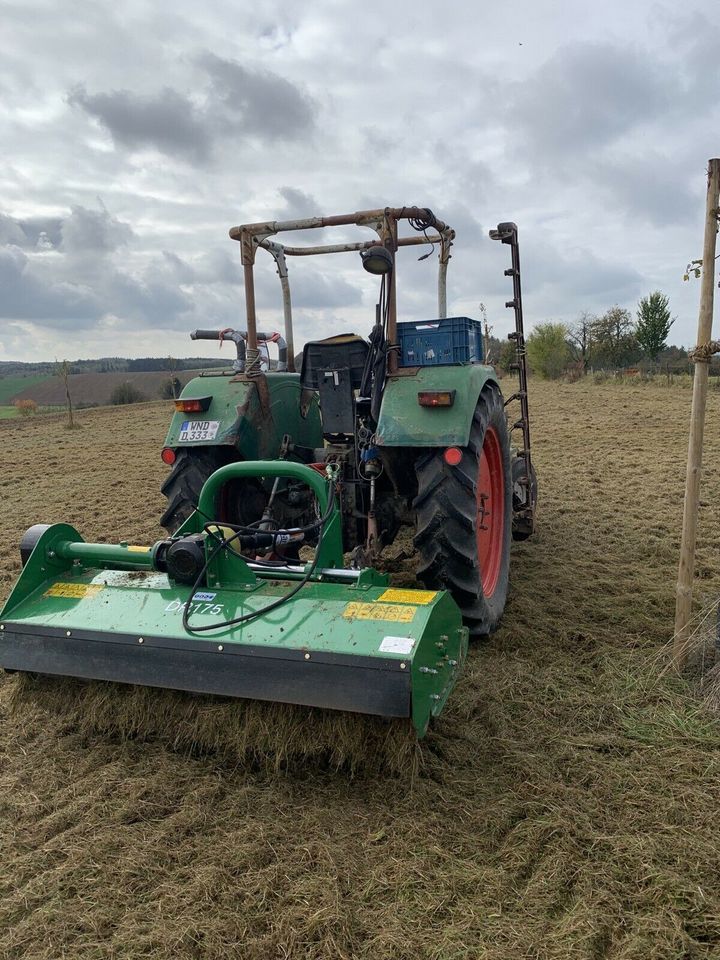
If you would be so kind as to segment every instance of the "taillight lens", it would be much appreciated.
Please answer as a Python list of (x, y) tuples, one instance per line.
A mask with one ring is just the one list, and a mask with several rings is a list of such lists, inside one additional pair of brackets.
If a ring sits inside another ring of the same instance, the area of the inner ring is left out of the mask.
[(419, 405), (426, 407), (449, 407), (453, 406), (455, 395), (455, 390), (448, 390), (446, 391), (422, 391), (417, 394)]
[(191, 413), (205, 412), (210, 405), (212, 397), (204, 397), (202, 398), (179, 399), (174, 401), (176, 411), (180, 412)]
[(166, 464), (170, 465), (174, 464), (176, 458), (176, 454), (175, 450), (169, 447), (164, 447), (161, 452), (161, 458)]
[(445, 450), (443, 457), (446, 463), (451, 466), (456, 466), (460, 464), (463, 454), (459, 448), (455, 447), (450, 447)]

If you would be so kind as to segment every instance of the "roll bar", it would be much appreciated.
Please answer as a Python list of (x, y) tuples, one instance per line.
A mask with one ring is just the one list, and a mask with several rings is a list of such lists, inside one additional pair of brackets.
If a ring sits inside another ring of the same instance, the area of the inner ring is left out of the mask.
[[(310, 256), (363, 250), (377, 244), (377, 240), (298, 247), (286, 245), (270, 238), (281, 232), (318, 229), (338, 226), (353, 225), (372, 229), (393, 256), (399, 247), (427, 244), (439, 245), (438, 296), (438, 316), (444, 318), (447, 314), (446, 278), (451, 246), (456, 233), (447, 224), (437, 218), (429, 208), (413, 206), (368, 210), (347, 214), (282, 221), (269, 221), (244, 224), (230, 229), (229, 236), (240, 243), (245, 287), (247, 327), (247, 373), (253, 373), (257, 366), (257, 342), (262, 338), (257, 331), (254, 277), (254, 265), (257, 248), (264, 248), (274, 257), (282, 289), (285, 331), (288, 353), (288, 370), (294, 370), (294, 345), (292, 321), (292, 308), (286, 256)], [(389, 274), (388, 297), (388, 339), (391, 344), (397, 343), (396, 276), (394, 270)], [(399, 237), (399, 222), (406, 220), (419, 234)], [(392, 349), (388, 356), (388, 368), (391, 373), (397, 368), (397, 353)]]

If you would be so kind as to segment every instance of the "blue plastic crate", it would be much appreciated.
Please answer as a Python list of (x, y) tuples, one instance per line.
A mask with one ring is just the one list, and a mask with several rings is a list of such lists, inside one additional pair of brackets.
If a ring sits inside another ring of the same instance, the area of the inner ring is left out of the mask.
[(422, 321), (405, 321), (397, 324), (399, 344), (401, 349), (399, 366), (409, 366), (445, 365), (483, 362), (482, 322), (466, 317), (450, 317), (446, 318)]

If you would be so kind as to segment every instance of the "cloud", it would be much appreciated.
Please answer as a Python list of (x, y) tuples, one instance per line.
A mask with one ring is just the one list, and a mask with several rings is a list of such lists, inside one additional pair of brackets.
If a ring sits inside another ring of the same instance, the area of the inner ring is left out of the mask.
[(294, 270), (291, 280), (291, 288), (293, 305), (299, 308), (317, 309), (336, 308), (350, 308), (360, 305), (363, 299), (361, 290), (341, 276), (328, 275), (314, 268), (303, 265), (305, 269)]
[(285, 186), (277, 190), (285, 204), (284, 209), (280, 209), (274, 219), (281, 220), (291, 220), (305, 218), (318, 215), (319, 205), (313, 196), (293, 187)]
[[(474, 316), (482, 299), (498, 333), (510, 326), (508, 251), (487, 239), (487, 229), (503, 219), (519, 224), (527, 322), (576, 315), (582, 308), (602, 312), (615, 301), (631, 307), (641, 293), (662, 288), (679, 318), (672, 335), (685, 343), (695, 337), (697, 285), (681, 283), (683, 264), (701, 253), (706, 158), (715, 155), (720, 110), (713, 86), (720, 11), (697, 0), (683, 6), (610, 0), (569, 17), (563, 8), (519, 0), (516, 6), (468, 4), (423, 7), (401, 0), (383, 10), (384, 21), (349, 16), (335, 0), (292, 6), (275, 1), (237, 13), (214, 4), (202, 7), (178, 0), (171, 21), (152, 5), (102, 6), (79, 24), (48, 8), (40, 19), (27, 5), (15, 5), (0, 45), (3, 211), (0, 228), (3, 274), (0, 317), (31, 332), (11, 352), (29, 359), (42, 350), (113, 353), (158, 353), (156, 330), (163, 330), (163, 349), (187, 354), (190, 326), (241, 325), (244, 309), (239, 245), (226, 238), (234, 223), (336, 213), (405, 202), (428, 205), (459, 230), (448, 277), (449, 310)], [(348, 256), (289, 259), (298, 334), (371, 327), (378, 285)], [(402, 318), (432, 317), (436, 312), (436, 260), (417, 263), (422, 248), (402, 251), (397, 305)], [(280, 290), (272, 259), (259, 253), (257, 274), (263, 324), (282, 325)], [(300, 242), (357, 239), (358, 232), (339, 228), (304, 236)]]
[(117, 147), (126, 147), (134, 151), (152, 148), (171, 156), (179, 155), (195, 163), (207, 161), (211, 148), (211, 141), (205, 120), (191, 100), (167, 86), (156, 94), (140, 94), (125, 90), (118, 90), (107, 93), (88, 94), (84, 86), (79, 85), (70, 92), (67, 102), (82, 109), (107, 129)]
[(524, 304), (531, 309), (525, 312), (536, 322), (552, 317), (568, 320), (582, 310), (601, 313), (614, 303), (625, 304), (636, 302), (643, 289), (642, 276), (633, 266), (612, 259), (599, 257), (589, 248), (578, 246), (564, 253), (538, 234), (524, 237), (522, 279)]
[[(113, 216), (101, 203), (98, 210), (75, 205), (67, 217), (22, 221), (0, 214), (0, 235), (7, 241), (0, 249), (0, 317), (10, 320), (34, 320), (38, 325), (54, 328), (86, 328), (108, 316), (124, 319), (129, 328), (146, 325), (164, 327), (178, 323), (181, 317), (192, 310), (193, 300), (180, 289), (174, 278), (165, 276), (157, 266), (162, 260), (151, 261), (139, 270), (129, 270), (119, 250), (136, 238), (128, 224)], [(24, 249), (12, 242), (13, 238), (24, 241)], [(51, 235), (57, 239), (53, 245), (49, 239)]]
[(693, 192), (683, 164), (649, 150), (640, 157), (628, 156), (614, 157), (603, 162), (589, 161), (586, 172), (597, 187), (599, 193), (604, 194), (630, 229), (637, 228), (637, 219), (645, 225), (649, 223), (656, 227), (664, 227), (683, 222), (693, 222), (696, 216)]
[(11, 244), (22, 249), (47, 249), (57, 247), (61, 239), (62, 218), (52, 217), (39, 217), (19, 219), (0, 213), (0, 244)]
[(61, 247), (66, 251), (76, 253), (84, 253), (90, 251), (96, 254), (109, 252), (127, 244), (135, 235), (130, 225), (111, 216), (103, 205), (98, 211), (78, 205), (71, 208), (71, 215), (60, 222)]
[(93, 292), (80, 285), (62, 281), (37, 271), (26, 254), (17, 247), (7, 246), (0, 250), (0, 288), (3, 292), (0, 302), (0, 316), (14, 320), (34, 320), (46, 325), (60, 327), (67, 325), (68, 320), (79, 326), (86, 326), (100, 312), (100, 305)]
[(225, 59), (206, 51), (197, 58), (197, 62), (210, 78), (211, 87), (206, 106), (207, 114), (214, 122), (217, 131), (241, 133), (259, 141), (293, 141), (308, 133), (314, 124), (315, 106), (311, 99), (287, 79), (269, 71), (249, 69), (236, 60)]
[(550, 162), (572, 160), (613, 143), (629, 131), (655, 117), (666, 108), (672, 79), (663, 68), (631, 48), (622, 48), (605, 43), (575, 43), (561, 48), (525, 81), (514, 85), (509, 112), (532, 159)]
[(209, 162), (218, 143), (229, 138), (245, 137), (257, 142), (293, 141), (306, 134), (313, 127), (315, 107), (312, 100), (285, 78), (266, 70), (254, 70), (206, 51), (195, 59), (196, 65), (209, 82), (203, 91), (190, 96), (168, 86), (155, 93), (140, 93), (124, 89), (90, 94), (82, 83), (76, 86), (68, 93), (67, 101), (100, 123), (110, 134), (117, 149), (126, 148), (133, 152), (154, 149), (166, 155), (200, 165)]

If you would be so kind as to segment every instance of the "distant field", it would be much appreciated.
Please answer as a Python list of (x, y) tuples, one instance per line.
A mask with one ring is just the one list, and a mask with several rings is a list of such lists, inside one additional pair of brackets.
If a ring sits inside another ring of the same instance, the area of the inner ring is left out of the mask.
[[(168, 371), (141, 372), (123, 372), (73, 374), (70, 378), (70, 390), (74, 405), (85, 404), (106, 405), (110, 403), (113, 391), (120, 385), (128, 382), (138, 389), (147, 400), (156, 400), (160, 398), (160, 391), (171, 375)], [(10, 393), (7, 400), (3, 400), (0, 392), (0, 403), (7, 402), (11, 399), (31, 399), (42, 406), (65, 405), (65, 387), (59, 377), (37, 377), (37, 383), (33, 385), (32, 378), (7, 378), (19, 385), (14, 393)], [(197, 371), (180, 371), (175, 374), (183, 386), (196, 375)], [(0, 379), (0, 384), (6, 382)]]
[(14, 417), (18, 415), (18, 411), (14, 406), (10, 405), (0, 405), (0, 419), (8, 419)]
[(50, 375), (44, 374), (38, 374), (26, 376), (12, 376), (0, 378), (0, 405), (9, 405), (13, 399), (20, 394), (31, 396), (35, 399), (34, 393), (36, 389), (47, 381), (53, 379)]

